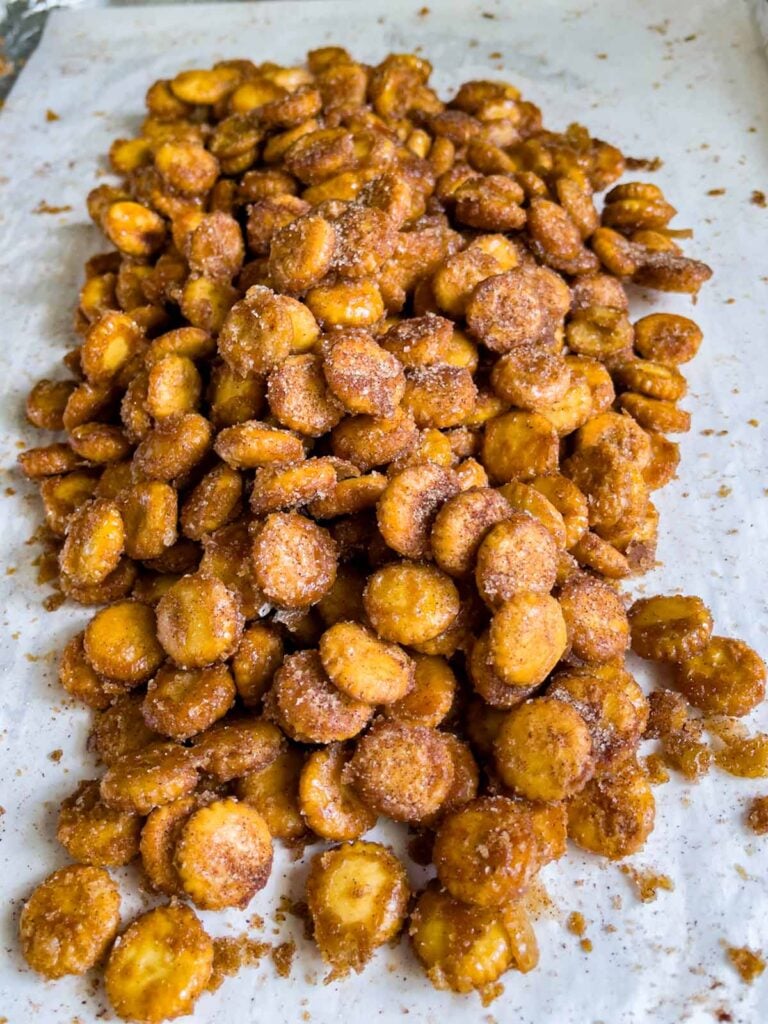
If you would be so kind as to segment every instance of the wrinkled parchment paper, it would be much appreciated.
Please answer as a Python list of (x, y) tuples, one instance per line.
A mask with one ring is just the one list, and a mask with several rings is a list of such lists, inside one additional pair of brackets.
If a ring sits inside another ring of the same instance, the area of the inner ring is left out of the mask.
[[(232, 55), (294, 62), (310, 47), (338, 41), (372, 63), (389, 51), (424, 49), (443, 91), (468, 78), (499, 75), (513, 80), (544, 109), (546, 123), (560, 128), (576, 118), (635, 157), (661, 157), (665, 165), (652, 176), (681, 210), (675, 224), (697, 230), (687, 249), (717, 269), (694, 311), (683, 296), (655, 298), (656, 308), (692, 313), (705, 329), (705, 347), (688, 370), (693, 429), (684, 439), (680, 477), (657, 497), (662, 523), (658, 569), (637, 586), (642, 593), (674, 588), (701, 594), (713, 609), (718, 632), (743, 637), (768, 655), (765, 581), (768, 568), (768, 473), (765, 426), (768, 419), (768, 210), (749, 201), (753, 190), (768, 191), (768, 65), (748, 9), (738, 0), (673, 5), (663, 0), (518, 0), (513, 4), (434, 3), (431, 13), (420, 13), (421, 3), (383, 2), (319, 2), (87, 10), (52, 14), (45, 35), (0, 114), (0, 352), (3, 380), (0, 431), (3, 500), (0, 533), (0, 815), (1, 943), (8, 953), (0, 966), (0, 1016), (13, 1024), (69, 1024), (103, 1019), (104, 997), (90, 977), (46, 984), (26, 969), (15, 947), (18, 906), (33, 885), (66, 859), (54, 840), (56, 806), (95, 766), (85, 751), (88, 714), (66, 704), (56, 682), (56, 654), (89, 613), (69, 606), (48, 614), (31, 564), (39, 549), (28, 543), (40, 514), (32, 490), (13, 469), (18, 437), (42, 443), (22, 421), (22, 398), (36, 377), (61, 374), (60, 355), (74, 339), (69, 325), (84, 258), (104, 245), (84, 213), (84, 195), (102, 176), (108, 143), (135, 130), (149, 81)], [(500, 1022), (507, 1024), (663, 1024), (725, 1020), (746, 1024), (765, 1020), (768, 974), (748, 988), (725, 960), (722, 941), (768, 951), (768, 840), (754, 837), (742, 825), (747, 798), (768, 791), (768, 781), (744, 782), (714, 772), (694, 787), (675, 780), (657, 790), (657, 829), (633, 865), (669, 875), (676, 888), (643, 905), (617, 867), (575, 851), (541, 875), (553, 903), (537, 919), (542, 965), (531, 975), (507, 974), (504, 993), (487, 1009), (475, 998), (435, 992), (419, 972), (406, 945), (380, 951), (366, 973), (343, 984), (321, 985), (324, 968), (294, 919), (274, 922), (280, 892), (300, 896), (305, 868), (280, 853), (271, 885), (242, 913), (203, 915), (213, 934), (238, 934), (256, 911), (266, 919), (260, 938), (277, 944), (292, 936), (299, 945), (290, 980), (278, 979), (268, 959), (199, 1001), (195, 1019), (328, 1024), (333, 1021)], [(594, 952), (584, 953), (563, 922), (575, 909), (584, 913)], [(142, 906), (135, 868), (123, 871), (126, 920)], [(57, 214), (34, 213), (41, 203), (67, 208)], [(638, 294), (635, 312), (648, 309)]]

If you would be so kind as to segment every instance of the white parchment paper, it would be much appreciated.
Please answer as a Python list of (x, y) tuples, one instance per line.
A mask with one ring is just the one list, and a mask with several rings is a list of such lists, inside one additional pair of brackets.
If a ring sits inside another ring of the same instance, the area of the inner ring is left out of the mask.
[[(73, 1024), (111, 1018), (93, 978), (67, 980), (48, 986), (24, 967), (14, 944), (18, 907), (33, 885), (66, 859), (53, 838), (56, 806), (95, 767), (84, 750), (88, 715), (66, 704), (56, 681), (56, 652), (89, 615), (83, 608), (44, 612), (28, 539), (37, 527), (37, 502), (14, 468), (18, 438), (43, 443), (23, 422), (22, 398), (38, 376), (59, 374), (84, 258), (104, 245), (84, 214), (84, 195), (104, 174), (103, 155), (113, 137), (129, 135), (141, 117), (143, 93), (151, 79), (229, 56), (297, 62), (310, 47), (338, 41), (373, 63), (389, 51), (420, 49), (433, 61), (441, 90), (473, 77), (507, 76), (544, 109), (546, 123), (558, 128), (577, 118), (633, 156), (664, 158), (654, 177), (681, 212), (675, 224), (697, 229), (689, 250), (717, 269), (693, 313), (705, 330), (705, 345), (689, 371), (693, 431), (684, 438), (681, 476), (658, 496), (662, 526), (658, 569), (639, 584), (646, 593), (673, 588), (701, 594), (713, 609), (718, 632), (741, 636), (767, 655), (768, 483), (766, 440), (768, 373), (768, 210), (749, 202), (753, 190), (768, 191), (768, 64), (749, 8), (739, 0), (671, 4), (666, 0), (518, 0), (514, 3), (434, 3), (428, 14), (420, 2), (289, 2), (56, 12), (0, 116), (0, 352), (3, 400), (0, 406), (0, 804), (1, 945), (8, 953), (0, 965), (0, 1018), (12, 1023)], [(396, 950), (384, 949), (361, 977), (324, 987), (322, 965), (295, 921), (273, 922), (280, 891), (300, 897), (304, 869), (281, 854), (269, 888), (254, 899), (247, 914), (203, 915), (213, 934), (239, 933), (254, 911), (264, 915), (264, 940), (295, 938), (299, 946), (290, 981), (278, 979), (268, 961), (199, 1000), (196, 1021), (330, 1022), (335, 1021), (497, 1021), (506, 1024), (664, 1024), (720, 1020), (756, 1024), (767, 1019), (768, 974), (747, 988), (726, 961), (722, 941), (768, 951), (768, 840), (756, 838), (742, 826), (747, 798), (768, 791), (768, 781), (748, 783), (714, 772), (695, 787), (675, 780), (657, 790), (657, 829), (633, 864), (669, 874), (676, 888), (643, 906), (617, 867), (575, 851), (542, 874), (555, 907), (538, 919), (541, 967), (528, 976), (506, 975), (504, 993), (493, 1005), (434, 991), (418, 971), (405, 942)], [(563, 923), (574, 909), (585, 914), (594, 951), (586, 955)], [(141, 907), (134, 869), (125, 870), (125, 919)], [(689, 299), (655, 297), (656, 307), (690, 314)], [(42, 202), (71, 208), (55, 216), (33, 213)]]

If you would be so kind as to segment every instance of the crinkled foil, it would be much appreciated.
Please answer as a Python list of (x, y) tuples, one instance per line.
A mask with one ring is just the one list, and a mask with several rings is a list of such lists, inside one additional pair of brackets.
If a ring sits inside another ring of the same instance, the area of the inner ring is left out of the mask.
[(0, 24), (0, 102), (6, 98), (24, 64), (36, 47), (42, 34), (49, 12), (56, 8), (66, 6), (78, 6), (78, 3), (64, 3), (59, 0), (10, 0), (6, 8), (4, 17)]
[[(108, 6), (144, 6), (156, 4), (183, 3), (201, 3), (207, 0), (11, 0), (5, 5), (0, 1), (0, 108), (10, 91), (22, 68), (39, 43), (49, 14), (53, 10), (63, 8), (103, 7)], [(757, 0), (765, 4), (768, 9), (768, 0)]]

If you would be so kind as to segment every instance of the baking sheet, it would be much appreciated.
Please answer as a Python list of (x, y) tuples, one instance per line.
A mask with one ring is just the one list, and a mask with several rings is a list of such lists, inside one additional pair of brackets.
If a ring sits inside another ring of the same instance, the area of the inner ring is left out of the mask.
[[(692, 314), (705, 329), (705, 347), (688, 370), (693, 429), (684, 439), (681, 476), (657, 496), (662, 522), (658, 569), (638, 585), (647, 594), (671, 588), (701, 594), (713, 609), (718, 632), (740, 636), (768, 654), (765, 578), (768, 570), (768, 463), (766, 459), (768, 296), (768, 210), (749, 202), (754, 189), (768, 192), (768, 65), (748, 6), (735, 1), (673, 5), (665, 0), (519, 0), (515, 4), (411, 3), (286, 2), (273, 3), (57, 11), (0, 115), (0, 332), (4, 384), (0, 415), (1, 494), (0, 581), (0, 867), (6, 910), (0, 917), (0, 943), (9, 953), (0, 967), (0, 1017), (11, 1023), (86, 1024), (105, 1017), (102, 993), (91, 977), (46, 984), (25, 968), (15, 947), (16, 915), (26, 893), (65, 858), (53, 839), (56, 807), (80, 779), (96, 773), (84, 749), (88, 714), (66, 704), (56, 681), (55, 653), (89, 615), (69, 606), (47, 614), (32, 562), (39, 549), (27, 542), (37, 526), (37, 500), (13, 468), (18, 438), (43, 443), (22, 421), (23, 396), (37, 377), (58, 374), (84, 258), (104, 245), (84, 213), (84, 195), (103, 178), (108, 143), (138, 125), (144, 91), (151, 79), (231, 55), (295, 63), (311, 47), (337, 41), (372, 63), (388, 52), (420, 48), (435, 63), (435, 78), (442, 91), (471, 77), (506, 76), (544, 108), (546, 124), (561, 128), (576, 118), (635, 157), (662, 157), (664, 165), (653, 177), (681, 211), (675, 225), (696, 227), (688, 250), (717, 269)], [(290, 980), (278, 979), (268, 960), (199, 1000), (196, 1021), (268, 1020), (274, 1024), (352, 1020), (447, 1022), (466, 1020), (523, 1024), (663, 1024), (725, 1020), (748, 1024), (765, 1019), (768, 975), (746, 987), (726, 961), (722, 941), (768, 951), (768, 841), (750, 835), (741, 823), (749, 796), (768, 791), (768, 781), (751, 783), (714, 772), (695, 787), (675, 780), (657, 790), (657, 829), (633, 865), (669, 874), (676, 888), (643, 905), (617, 867), (575, 851), (541, 874), (553, 904), (537, 920), (542, 965), (529, 976), (505, 975), (505, 993), (487, 1009), (476, 998), (434, 992), (414, 964), (406, 943), (381, 951), (365, 973), (342, 984), (322, 985), (323, 966), (295, 920), (273, 920), (281, 891), (300, 897), (304, 868), (281, 853), (270, 886), (242, 913), (202, 915), (213, 934), (238, 934), (254, 912), (265, 917), (265, 941), (296, 940), (298, 949)], [(594, 951), (586, 955), (563, 923), (574, 910), (583, 912)], [(125, 919), (141, 907), (134, 869), (125, 869)], [(691, 314), (690, 299), (655, 297), (654, 307)], [(58, 214), (35, 213), (42, 203), (67, 209)], [(638, 294), (635, 312), (649, 308)]]

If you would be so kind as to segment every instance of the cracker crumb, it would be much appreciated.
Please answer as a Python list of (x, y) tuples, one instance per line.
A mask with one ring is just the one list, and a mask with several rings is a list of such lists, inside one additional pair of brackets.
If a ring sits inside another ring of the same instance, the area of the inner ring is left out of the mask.
[(38, 205), (31, 211), (36, 214), (50, 214), (52, 215), (64, 213), (72, 210), (72, 206), (67, 204), (61, 205), (52, 205), (43, 200), (38, 203)]
[(279, 977), (284, 978), (289, 977), (292, 967), (293, 960), (296, 952), (296, 944), (292, 941), (286, 941), (273, 948), (271, 952), (272, 959), (277, 973)]
[(650, 158), (627, 157), (625, 162), (627, 170), (643, 170), (651, 172), (659, 170), (663, 165), (663, 161), (660, 157), (657, 156)]
[(747, 817), (747, 823), (750, 829), (757, 835), (763, 835), (768, 833), (768, 796), (760, 796), (753, 799), (748, 806)]
[(586, 929), (586, 920), (584, 916), (581, 912), (571, 912), (566, 921), (566, 927), (569, 932), (579, 937), (584, 936)]
[(208, 991), (216, 991), (227, 977), (236, 975), (242, 967), (255, 966), (270, 950), (270, 945), (253, 939), (243, 934), (235, 937), (218, 937), (214, 939), (214, 959), (211, 977), (207, 986)]
[(631, 881), (640, 900), (645, 903), (653, 902), (657, 899), (659, 890), (674, 892), (674, 882), (666, 875), (645, 870), (637, 869), (629, 865), (621, 865), (620, 870)]
[(746, 984), (750, 984), (764, 972), (766, 964), (763, 956), (746, 947), (734, 947), (726, 944), (725, 948), (727, 957), (742, 979)]
[(283, 894), (279, 897), (277, 909), (273, 912), (273, 919), (276, 923), (280, 924), (284, 923), (288, 914), (291, 910), (292, 902), (289, 896)]

